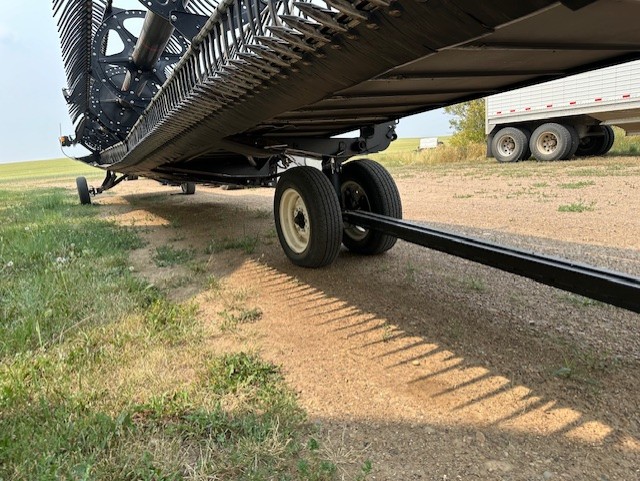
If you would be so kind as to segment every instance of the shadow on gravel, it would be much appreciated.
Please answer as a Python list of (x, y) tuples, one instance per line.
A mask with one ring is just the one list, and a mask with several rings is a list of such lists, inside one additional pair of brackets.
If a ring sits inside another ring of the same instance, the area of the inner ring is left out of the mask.
[[(335, 342), (336, 352), (354, 352), (359, 361), (353, 366), (366, 378), (368, 369), (382, 370), (388, 383), (410, 402), (405, 408), (428, 422), (407, 423), (392, 421), (403, 407), (381, 408), (379, 420), (331, 419), (328, 429), (351, 424), (350, 433), (364, 443), (380, 428), (396, 433), (394, 443), (406, 443), (410, 438), (429, 445), (431, 439), (456, 433), (452, 442), (459, 443), (458, 455), (464, 460), (466, 446), (474, 445), (491, 460), (504, 454), (489, 456), (492, 449), (507, 453), (519, 439), (528, 439), (536, 451), (531, 458), (552, 457), (559, 443), (603, 449), (593, 456), (578, 448), (568, 461), (576, 473), (591, 472), (602, 457), (617, 456), (617, 479), (626, 479), (638, 464), (640, 448), (640, 423), (637, 414), (640, 397), (638, 389), (639, 357), (638, 315), (587, 301), (506, 273), (403, 243), (382, 257), (361, 258), (344, 251), (332, 267), (318, 270), (301, 269), (289, 263), (280, 249), (271, 219), (255, 208), (270, 209), (270, 199), (246, 192), (239, 196), (205, 192), (191, 198), (183, 196), (132, 195), (124, 197), (130, 205), (121, 210), (140, 209), (167, 220), (199, 253), (201, 261), (218, 276), (233, 276), (274, 303), (273, 310), (297, 313), (294, 323), (281, 326), (283, 333), (295, 332), (311, 343)], [(252, 255), (230, 256), (203, 253), (212, 238), (232, 238), (255, 235), (259, 240)], [(455, 463), (444, 455), (437, 464)], [(477, 429), (490, 433), (487, 440)]]

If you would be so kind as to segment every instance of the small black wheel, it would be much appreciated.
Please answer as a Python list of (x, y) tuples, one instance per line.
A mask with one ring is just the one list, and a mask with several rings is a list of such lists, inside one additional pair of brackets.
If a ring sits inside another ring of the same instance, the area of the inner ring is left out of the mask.
[(555, 123), (547, 123), (538, 127), (532, 134), (530, 142), (530, 146), (533, 156), (540, 161), (554, 161), (566, 158), (573, 146), (573, 143), (570, 131), (563, 125)]
[[(383, 166), (370, 159), (350, 161), (343, 166), (341, 178), (341, 195), (344, 208), (348, 210), (362, 210), (400, 219), (402, 215), (402, 206), (399, 192), (393, 178)], [(367, 255), (379, 254), (389, 250), (395, 245), (397, 238), (375, 231), (351, 225), (345, 225), (342, 242), (351, 252)]]
[(286, 170), (277, 183), (274, 201), (274, 212), (276, 229), (280, 243), (287, 257), (296, 265), (306, 267), (321, 267), (331, 264), (339, 253), (343, 228), (342, 214), (337, 194), (331, 182), (321, 171), (313, 167), (301, 166)]
[(195, 194), (196, 188), (196, 184), (193, 182), (186, 182), (181, 184), (181, 189), (183, 194), (186, 195), (191, 195)]
[(81, 205), (91, 205), (91, 198), (86, 178), (84, 177), (76, 177), (76, 184), (79, 197)]
[(523, 160), (529, 149), (528, 144), (529, 139), (523, 129), (512, 127), (505, 127), (498, 131), (493, 138), (492, 143), (492, 153), (498, 162), (515, 162), (519, 160)]

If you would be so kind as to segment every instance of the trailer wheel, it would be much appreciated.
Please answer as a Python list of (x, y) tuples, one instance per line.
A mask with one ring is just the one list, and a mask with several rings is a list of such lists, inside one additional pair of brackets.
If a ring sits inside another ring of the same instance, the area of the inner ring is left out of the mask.
[(531, 158), (532, 154), (530, 147), (531, 132), (528, 128), (520, 127), (520, 129), (524, 134), (526, 139), (525, 150), (522, 155), (518, 160), (520, 161), (524, 160), (528, 160)]
[(606, 140), (603, 145), (602, 149), (598, 153), (597, 155), (602, 156), (606, 155), (612, 148), (615, 141), (615, 134), (612, 127), (605, 125), (601, 126), (605, 135), (604, 136)]
[(76, 183), (77, 189), (81, 205), (91, 205), (91, 199), (87, 181), (85, 177), (76, 177)]
[(196, 190), (196, 184), (193, 182), (186, 182), (181, 184), (181, 189), (183, 194), (186, 195), (194, 195)]
[(547, 123), (540, 126), (533, 132), (530, 142), (530, 146), (533, 156), (540, 161), (554, 161), (566, 158), (572, 148), (573, 144), (570, 132), (565, 126), (555, 123)]
[(343, 228), (342, 215), (339, 200), (335, 190), (328, 178), (318, 169), (304, 166), (290, 169), (284, 172), (277, 183), (274, 201), (274, 212), (276, 229), (280, 243), (287, 257), (296, 265), (306, 267), (321, 267), (331, 264), (337, 256), (340, 249)]
[[(375, 161), (367, 159), (348, 162), (343, 166), (341, 180), (341, 195), (344, 208), (348, 210), (362, 210), (396, 218), (402, 218), (402, 208), (400, 196), (394, 180), (385, 168)], [(346, 224), (342, 238), (343, 244), (351, 251), (358, 254), (371, 255), (379, 254), (389, 250), (395, 245), (397, 238), (375, 231), (348, 224)]]
[(565, 124), (564, 126), (568, 129), (571, 137), (571, 147), (569, 151), (563, 160), (567, 160), (571, 159), (575, 155), (578, 148), (580, 144), (580, 138), (577, 129), (572, 125)]
[(528, 150), (528, 140), (527, 135), (522, 129), (514, 127), (505, 127), (498, 131), (493, 138), (492, 143), (492, 153), (498, 162), (513, 162), (524, 159)]
[(599, 152), (603, 151), (608, 142), (608, 135), (601, 126), (597, 126), (598, 131), (581, 139), (579, 146), (575, 154), (580, 157), (587, 157), (599, 155)]

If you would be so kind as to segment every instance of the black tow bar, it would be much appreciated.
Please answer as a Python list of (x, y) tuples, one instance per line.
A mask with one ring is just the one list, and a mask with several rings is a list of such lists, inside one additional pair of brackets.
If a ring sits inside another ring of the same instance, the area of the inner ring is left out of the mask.
[(506, 247), (480, 240), (426, 227), (402, 220), (362, 211), (343, 211), (343, 218), (346, 223), (382, 232), (415, 244), (443, 252), (535, 280), (541, 283), (568, 291), (635, 312), (640, 314), (640, 278), (583, 264)]

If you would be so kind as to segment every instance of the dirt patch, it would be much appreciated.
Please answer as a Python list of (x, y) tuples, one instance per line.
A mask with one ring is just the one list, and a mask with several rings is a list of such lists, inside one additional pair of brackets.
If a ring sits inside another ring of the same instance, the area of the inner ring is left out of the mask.
[[(263, 313), (259, 321), (240, 325), (229, 334), (243, 348), (255, 349), (268, 360), (283, 366), (286, 377), (323, 437), (325, 448), (347, 478), (357, 478), (362, 458), (373, 461), (372, 479), (630, 480), (640, 480), (640, 390), (640, 353), (639, 316), (498, 271), (401, 242), (387, 255), (366, 259), (342, 252), (334, 266), (319, 270), (299, 269), (288, 262), (280, 249), (270, 214), (273, 190), (263, 189), (232, 191), (199, 187), (195, 196), (176, 195), (175, 190), (142, 180), (126, 183), (97, 200), (111, 218), (140, 232), (149, 244), (132, 256), (132, 268), (182, 299), (196, 298), (204, 321), (219, 325), (221, 300), (211, 295), (205, 279), (212, 277), (241, 292)], [(640, 274), (640, 195), (640, 168), (636, 158), (564, 163), (435, 167), (429, 170), (401, 169), (395, 173), (403, 199), (405, 217), (488, 239)], [(164, 244), (194, 252), (189, 264), (163, 269), (153, 262), (153, 251)]]

